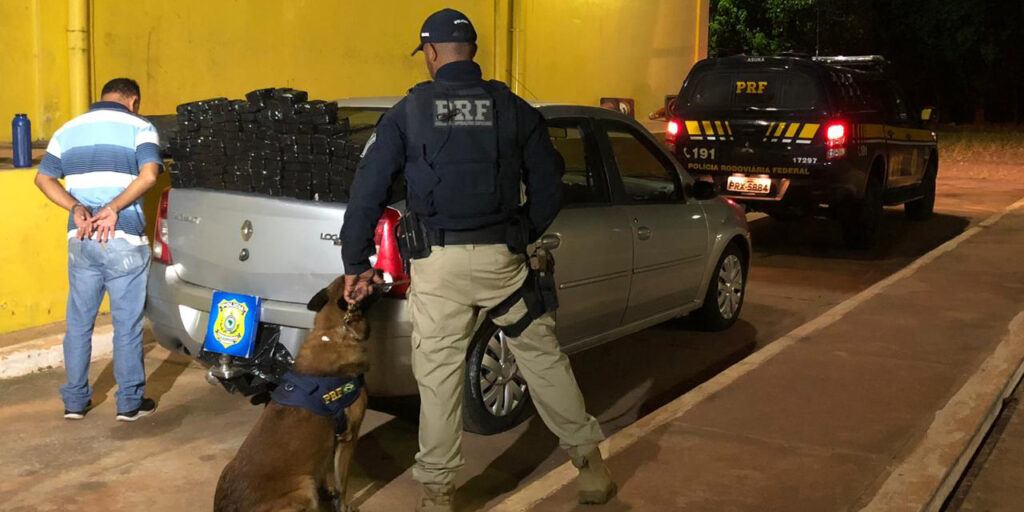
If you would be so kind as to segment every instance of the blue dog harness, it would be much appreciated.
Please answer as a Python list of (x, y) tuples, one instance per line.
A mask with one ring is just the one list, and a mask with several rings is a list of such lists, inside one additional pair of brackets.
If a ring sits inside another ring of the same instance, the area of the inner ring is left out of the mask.
[(333, 416), (335, 420), (335, 434), (340, 436), (346, 433), (348, 422), (345, 409), (354, 403), (360, 395), (364, 385), (363, 375), (357, 377), (315, 376), (304, 375), (288, 371), (282, 378), (281, 382), (271, 394), (272, 400), (282, 405), (300, 407), (320, 416)]

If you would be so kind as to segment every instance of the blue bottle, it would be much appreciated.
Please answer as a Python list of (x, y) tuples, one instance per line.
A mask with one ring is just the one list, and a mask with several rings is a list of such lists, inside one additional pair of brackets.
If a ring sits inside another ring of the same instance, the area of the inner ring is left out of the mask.
[(31, 124), (26, 114), (20, 113), (16, 114), (12, 122), (12, 139), (14, 167), (19, 168), (24, 168), (31, 167), (32, 162), (31, 143)]

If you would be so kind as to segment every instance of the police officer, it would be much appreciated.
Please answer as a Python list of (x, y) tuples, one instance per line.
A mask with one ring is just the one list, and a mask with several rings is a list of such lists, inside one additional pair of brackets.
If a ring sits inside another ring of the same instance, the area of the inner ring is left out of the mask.
[(596, 420), (586, 413), (584, 402), (570, 366), (555, 337), (555, 322), (549, 301), (540, 300), (526, 259), (526, 247), (549, 227), (561, 206), (561, 177), (565, 165), (551, 143), (542, 115), (498, 81), (483, 81), (480, 67), (474, 62), (476, 31), (466, 15), (446, 8), (431, 15), (421, 29), (419, 47), (433, 80), (418, 85), (381, 118), (367, 146), (353, 185), (341, 235), (346, 278), (346, 297), (352, 304), (365, 298), (380, 280), (368, 261), (374, 249), (374, 229), (388, 199), (391, 185), (400, 172), (405, 174), (408, 210), (402, 224), (405, 257), (412, 259), (409, 301), (412, 324), (412, 365), (421, 397), (419, 445), (413, 477), (424, 485), (417, 511), (451, 511), (455, 473), (464, 465), (461, 449), (463, 383), (467, 350), (480, 313), (503, 329), (543, 421), (559, 438), (579, 472), (578, 482), (580, 503), (605, 503), (617, 490), (596, 446), (604, 437)]

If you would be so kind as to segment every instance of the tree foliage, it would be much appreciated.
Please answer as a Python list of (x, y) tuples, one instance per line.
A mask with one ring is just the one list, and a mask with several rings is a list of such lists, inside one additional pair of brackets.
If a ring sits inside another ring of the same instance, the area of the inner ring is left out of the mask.
[(1024, 56), (1020, 48), (1024, 34), (1024, 0), (711, 0), (710, 52), (713, 57), (735, 54), (773, 55), (783, 52), (830, 55), (881, 54), (889, 60), (891, 74), (918, 103), (940, 106), (946, 121), (974, 121), (1021, 122), (1024, 118)]

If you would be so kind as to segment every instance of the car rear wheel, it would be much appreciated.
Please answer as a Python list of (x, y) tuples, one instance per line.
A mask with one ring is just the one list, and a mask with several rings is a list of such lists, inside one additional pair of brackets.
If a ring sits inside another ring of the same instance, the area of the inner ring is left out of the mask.
[(871, 249), (877, 241), (884, 213), (884, 209), (882, 193), (882, 182), (873, 176), (868, 179), (863, 198), (851, 206), (843, 220), (844, 239), (847, 246), (853, 249)]
[(743, 304), (747, 272), (747, 260), (736, 245), (731, 244), (722, 254), (714, 271), (705, 296), (703, 305), (691, 315), (699, 328), (709, 331), (719, 331), (731, 327), (737, 320)]
[(474, 337), (467, 355), (467, 367), (465, 379), (463, 407), (464, 430), (485, 435), (491, 435), (506, 431), (521, 423), (526, 418), (530, 400), (528, 386), (508, 345), (508, 338), (491, 322), (485, 322)]
[(931, 163), (920, 185), (921, 191), (924, 195), (920, 198), (904, 204), (904, 210), (907, 217), (912, 220), (921, 221), (929, 219), (933, 214), (936, 191), (936, 170)]

